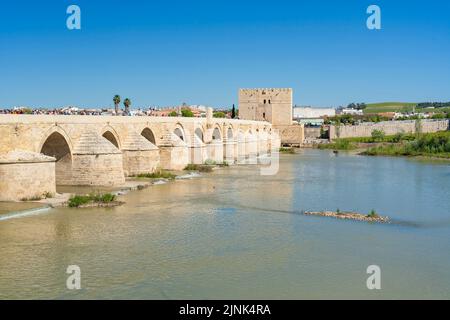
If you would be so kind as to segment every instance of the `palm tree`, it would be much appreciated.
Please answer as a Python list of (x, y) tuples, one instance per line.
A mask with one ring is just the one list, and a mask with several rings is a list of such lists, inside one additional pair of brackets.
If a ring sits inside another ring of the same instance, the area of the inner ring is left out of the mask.
[(130, 115), (129, 107), (131, 106), (131, 102), (129, 98), (126, 98), (123, 103), (125, 107), (125, 112), (124, 110), (125, 115)]
[(119, 105), (121, 100), (120, 95), (116, 95), (113, 97), (113, 101), (115, 106), (115, 114), (118, 115), (119, 109)]

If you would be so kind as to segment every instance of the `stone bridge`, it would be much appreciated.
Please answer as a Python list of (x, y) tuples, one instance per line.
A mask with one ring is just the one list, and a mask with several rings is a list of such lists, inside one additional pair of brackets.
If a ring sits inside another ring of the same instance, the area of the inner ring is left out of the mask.
[(219, 163), (256, 163), (255, 158), (279, 147), (280, 142), (278, 132), (267, 122), (213, 118), (212, 111), (208, 110), (206, 118), (162, 117), (85, 116), (47, 115), (0, 115), (0, 200), (15, 200), (37, 196), (41, 192), (55, 192), (55, 185), (82, 185), (111, 186), (123, 184), (126, 176), (152, 172), (158, 168), (173, 170), (181, 170), (189, 163), (201, 164), (207, 161)]

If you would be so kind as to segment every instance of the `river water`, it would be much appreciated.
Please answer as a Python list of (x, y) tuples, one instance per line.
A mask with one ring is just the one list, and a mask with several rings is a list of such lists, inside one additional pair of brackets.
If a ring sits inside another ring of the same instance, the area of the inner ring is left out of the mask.
[[(104, 209), (79, 209), (61, 208), (41, 211), (32, 215), (0, 220), (0, 298), (43, 298), (206, 299), (245, 299), (357, 298), (366, 299), (393, 298), (450, 298), (450, 162), (426, 162), (401, 158), (367, 157), (316, 150), (302, 150), (298, 155), (281, 155), (279, 174), (275, 176), (261, 176), (257, 166), (243, 166), (224, 168), (191, 180), (181, 180), (132, 192), (122, 197), (126, 204), (120, 207)], [(368, 212), (372, 209), (383, 215), (388, 215), (396, 222), (388, 225), (338, 220), (331, 218), (303, 216), (301, 210), (337, 210)], [(81, 290), (66, 289), (66, 267), (77, 264), (81, 270)], [(381, 290), (368, 290), (366, 285), (368, 265), (378, 265), (381, 270)]]

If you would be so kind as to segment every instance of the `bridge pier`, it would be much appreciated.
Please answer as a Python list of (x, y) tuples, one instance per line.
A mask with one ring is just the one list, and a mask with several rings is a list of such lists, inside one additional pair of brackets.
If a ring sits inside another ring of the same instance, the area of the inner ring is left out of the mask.
[(123, 167), (125, 176), (134, 176), (140, 174), (154, 172), (160, 165), (160, 158), (159, 149), (155, 145), (138, 133), (133, 131), (134, 132), (129, 133), (127, 138), (124, 143), (122, 148), (123, 156)]
[(256, 137), (253, 133), (249, 132), (246, 137), (245, 142), (245, 151), (247, 160), (246, 163), (251, 164), (256, 164), (257, 162), (258, 150), (258, 146)]
[(219, 164), (223, 163), (224, 160), (223, 143), (221, 139), (214, 139), (209, 143), (207, 144), (208, 156), (208, 160), (214, 161), (214, 162)]
[(192, 138), (192, 142), (190, 148), (190, 163), (197, 164), (202, 164), (206, 161), (208, 157), (207, 150), (205, 143), (203, 142), (201, 137), (194, 133), (193, 137)]
[(189, 149), (186, 143), (182, 140), (174, 133), (171, 132), (166, 134), (161, 145), (159, 146), (160, 152), (160, 160), (162, 168), (166, 170), (183, 170), (189, 162)]
[(36, 200), (50, 195), (53, 196), (56, 194), (55, 171), (55, 158), (32, 152), (19, 150), (16, 150), (0, 156), (0, 201)]
[(120, 185), (125, 182), (123, 167), (123, 159), (122, 152), (107, 140), (95, 132), (90, 131), (82, 134), (77, 145), (75, 147), (72, 156), (72, 180), (71, 185), (113, 186)]
[(224, 150), (223, 148), (224, 156), (224, 161), (225, 161), (229, 164), (234, 164), (237, 160), (237, 142), (232, 138), (227, 138), (226, 142), (225, 140), (224, 143)]
[(260, 156), (269, 154), (268, 153), (269, 148), (268, 144), (269, 144), (267, 133), (263, 131), (264, 132), (260, 132), (258, 140), (258, 155)]

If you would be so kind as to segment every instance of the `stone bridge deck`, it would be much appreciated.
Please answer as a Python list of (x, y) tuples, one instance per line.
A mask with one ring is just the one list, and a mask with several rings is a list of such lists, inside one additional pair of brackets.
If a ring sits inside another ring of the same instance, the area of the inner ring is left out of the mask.
[[(64, 185), (118, 185), (124, 182), (126, 176), (152, 172), (158, 168), (174, 170), (181, 170), (189, 163), (203, 163), (208, 160), (220, 163), (224, 161), (230, 163), (243, 162), (258, 155), (268, 153), (271, 148), (278, 148), (280, 142), (277, 130), (273, 130), (271, 124), (267, 122), (212, 118), (212, 113), (209, 109), (207, 118), (161, 117), (86, 116), (44, 115), (0, 115), (0, 200), (15, 200), (19, 198), (36, 197), (42, 192), (55, 192), (55, 184)], [(29, 181), (34, 176), (38, 181)], [(27, 188), (30, 183), (35, 187)], [(53, 181), (47, 184), (44, 180)]]

